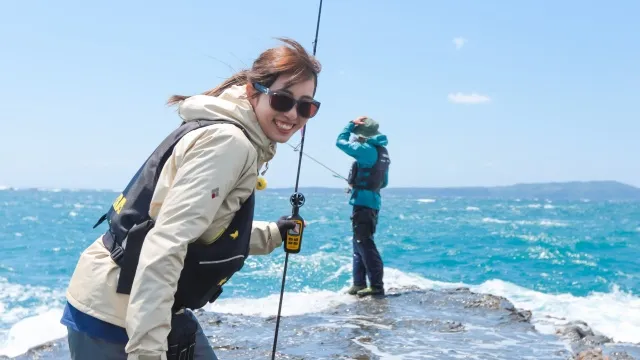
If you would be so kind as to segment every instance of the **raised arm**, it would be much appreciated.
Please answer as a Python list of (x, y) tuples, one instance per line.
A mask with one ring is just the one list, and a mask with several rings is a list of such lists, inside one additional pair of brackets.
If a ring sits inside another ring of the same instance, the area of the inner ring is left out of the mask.
[(336, 143), (337, 147), (348, 155), (356, 159), (361, 156), (366, 146), (356, 141), (349, 141), (351, 134), (353, 130), (357, 125), (362, 123), (362, 120), (367, 117), (361, 117), (357, 119), (348, 123), (348, 124), (338, 136)]

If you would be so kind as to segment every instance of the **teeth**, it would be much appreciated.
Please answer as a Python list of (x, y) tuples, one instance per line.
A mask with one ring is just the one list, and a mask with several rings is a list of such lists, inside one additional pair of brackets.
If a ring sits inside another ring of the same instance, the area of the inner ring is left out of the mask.
[(295, 126), (292, 124), (286, 123), (276, 120), (274, 120), (275, 123), (278, 128), (285, 130), (290, 130)]

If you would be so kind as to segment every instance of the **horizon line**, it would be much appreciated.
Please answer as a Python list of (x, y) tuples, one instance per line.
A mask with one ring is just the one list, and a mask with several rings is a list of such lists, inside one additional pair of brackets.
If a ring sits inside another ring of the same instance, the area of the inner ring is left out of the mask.
[[(424, 189), (461, 189), (484, 188), (488, 188), (511, 187), (521, 185), (550, 185), (584, 183), (615, 183), (631, 187), (640, 190), (640, 186), (638, 186), (616, 180), (571, 180), (567, 181), (528, 182), (520, 182), (507, 185), (476, 185), (454, 186), (448, 186), (444, 185), (438, 186), (399, 186), (387, 187), (381, 190)], [(63, 191), (101, 191), (118, 192), (123, 191), (110, 188), (61, 187), (35, 186), (18, 187), (13, 186), (0, 185), (0, 190), (25, 190), (30, 189), (54, 191), (54, 190)], [(315, 185), (310, 185), (306, 186), (299, 186), (299, 188), (307, 188), (344, 190), (346, 187), (323, 186)], [(294, 189), (294, 186), (289, 186), (285, 187), (268, 187), (264, 190), (287, 190)]]

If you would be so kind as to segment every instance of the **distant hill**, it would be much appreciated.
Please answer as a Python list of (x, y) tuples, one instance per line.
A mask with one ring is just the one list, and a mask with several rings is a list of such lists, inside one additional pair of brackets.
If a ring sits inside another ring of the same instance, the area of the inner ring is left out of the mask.
[(529, 199), (534, 198), (556, 200), (576, 200), (587, 199), (596, 201), (601, 200), (640, 200), (640, 188), (614, 181), (590, 181), (580, 182), (529, 183), (524, 183), (507, 186), (485, 187), (422, 188), (401, 188), (389, 189), (389, 192), (397, 193), (408, 192), (413, 193), (418, 192), (421, 196), (458, 197), (480, 198)]
[[(576, 181), (574, 182), (523, 183), (507, 186), (483, 187), (451, 187), (429, 188), (389, 188), (383, 190), (383, 194), (409, 194), (421, 197), (454, 197), (477, 198), (522, 199), (575, 200), (587, 199), (595, 201), (610, 200), (640, 200), (640, 188), (614, 181)], [(339, 190), (326, 188), (301, 188), (301, 191), (325, 191), (334, 192)]]
[[(572, 182), (524, 183), (506, 186), (482, 187), (439, 187), (423, 188), (419, 187), (403, 188), (392, 188), (383, 189), (383, 194), (409, 195), (417, 198), (436, 197), (452, 197), (498, 199), (523, 199), (576, 200), (588, 199), (594, 201), (605, 201), (609, 200), (620, 201), (640, 201), (640, 188), (615, 181), (576, 181)], [(119, 190), (59, 189), (16, 188), (0, 186), (0, 191), (96, 191), (119, 192)], [(300, 191), (304, 193), (311, 191), (315, 193), (338, 193), (343, 192), (345, 188), (307, 187), (302, 186)], [(268, 188), (266, 192), (273, 192), (287, 196), (293, 192), (293, 188)]]

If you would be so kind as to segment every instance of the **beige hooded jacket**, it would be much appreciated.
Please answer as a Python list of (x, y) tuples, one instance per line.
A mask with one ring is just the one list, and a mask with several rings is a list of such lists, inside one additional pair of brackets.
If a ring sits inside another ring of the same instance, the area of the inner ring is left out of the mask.
[[(150, 215), (155, 221), (155, 226), (145, 238), (130, 296), (117, 293), (116, 288), (120, 269), (112, 260), (100, 237), (82, 253), (69, 284), (66, 296), (70, 304), (82, 312), (109, 323), (126, 328), (130, 340), (125, 349), (129, 360), (165, 359), (173, 299), (189, 242), (198, 241), (212, 243), (225, 231), (235, 213), (255, 189), (259, 169), (275, 155), (275, 146), (262, 131), (252, 107), (247, 99), (244, 86), (233, 86), (217, 97), (199, 95), (183, 100), (178, 109), (184, 122), (199, 119), (227, 119), (237, 122), (247, 131), (248, 137), (237, 127), (231, 124), (216, 124), (194, 130), (186, 134), (176, 145), (172, 154), (163, 167), (151, 201)], [(282, 240), (275, 222), (253, 221), (249, 254), (268, 254), (281, 245)], [(212, 199), (211, 194), (216, 188), (219, 196)]]

